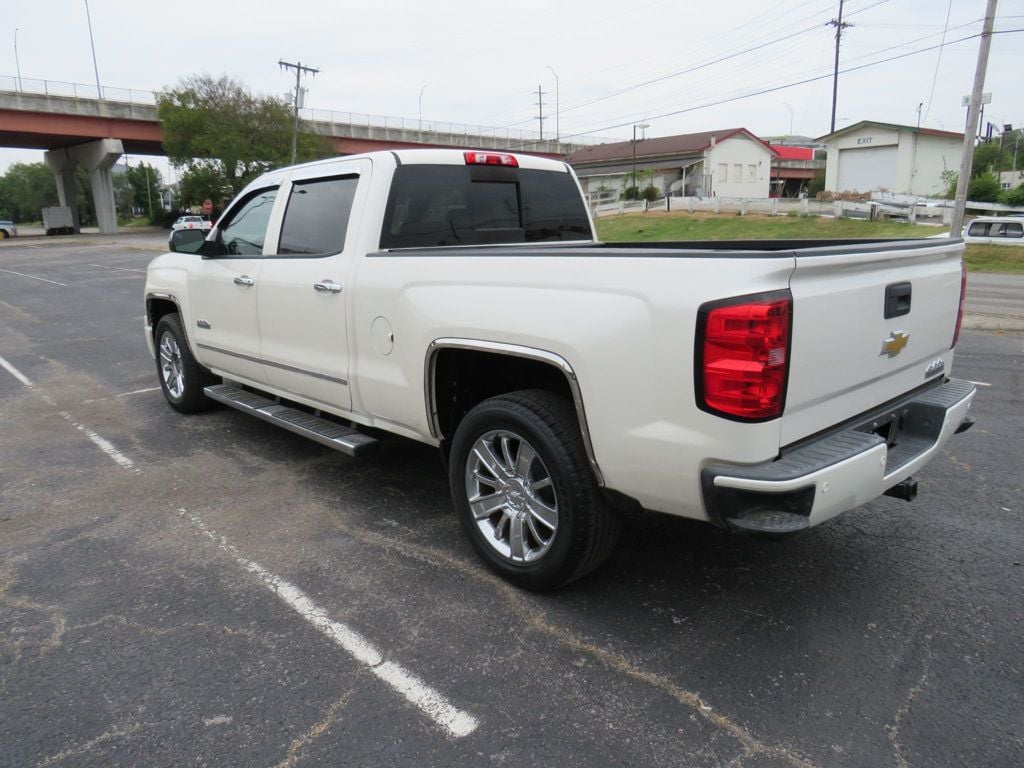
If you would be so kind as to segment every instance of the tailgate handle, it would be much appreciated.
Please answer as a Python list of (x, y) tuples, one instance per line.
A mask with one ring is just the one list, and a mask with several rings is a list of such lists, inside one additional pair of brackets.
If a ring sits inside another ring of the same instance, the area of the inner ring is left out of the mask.
[(911, 306), (911, 282), (892, 283), (886, 287), (884, 313), (884, 318), (888, 319), (909, 314)]

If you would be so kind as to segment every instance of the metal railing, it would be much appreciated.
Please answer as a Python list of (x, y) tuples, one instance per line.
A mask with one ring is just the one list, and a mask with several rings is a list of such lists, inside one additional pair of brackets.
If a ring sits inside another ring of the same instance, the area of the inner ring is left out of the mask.
[[(557, 140), (552, 136), (541, 139), (540, 134), (534, 131), (399, 117), (320, 109), (302, 108), (299, 115), (307, 121), (419, 132), (462, 137), (479, 136), (528, 143), (553, 143)], [(121, 103), (156, 106), (160, 92), (131, 88), (103, 86), (101, 95), (96, 85), (0, 75), (0, 91), (80, 99), (101, 100)], [(616, 140), (607, 138), (574, 134), (557, 138), (558, 143), (572, 145), (605, 143)]]

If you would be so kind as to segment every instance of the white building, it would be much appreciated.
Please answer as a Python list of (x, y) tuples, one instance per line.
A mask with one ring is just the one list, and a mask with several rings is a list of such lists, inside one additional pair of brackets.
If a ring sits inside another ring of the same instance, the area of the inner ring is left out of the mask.
[(634, 156), (639, 186), (653, 185), (661, 194), (677, 196), (763, 198), (769, 197), (772, 158), (778, 155), (769, 145), (744, 128), (730, 129), (600, 145), (583, 148), (567, 158), (580, 178), (584, 191), (592, 201), (617, 198), (625, 188), (631, 186)]
[(926, 196), (943, 192), (950, 186), (943, 173), (958, 171), (964, 136), (959, 133), (870, 121), (862, 121), (819, 138), (826, 146), (827, 154), (825, 189), (833, 193), (886, 191), (891, 193)]
[(1014, 189), (1024, 183), (1024, 170), (1013, 170), (1011, 171), (1003, 171), (999, 173), (1000, 184), (1002, 191)]

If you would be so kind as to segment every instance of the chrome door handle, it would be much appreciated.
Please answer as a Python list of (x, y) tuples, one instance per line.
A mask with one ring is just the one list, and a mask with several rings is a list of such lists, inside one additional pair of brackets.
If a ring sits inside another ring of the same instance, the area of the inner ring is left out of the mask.
[(342, 285), (331, 280), (321, 280), (323, 281), (315, 282), (313, 287), (320, 292), (329, 292), (336, 293), (342, 291)]
[(251, 278), (245, 275), (241, 276), (235, 277), (233, 281), (236, 285), (243, 286), (253, 286), (255, 281)]

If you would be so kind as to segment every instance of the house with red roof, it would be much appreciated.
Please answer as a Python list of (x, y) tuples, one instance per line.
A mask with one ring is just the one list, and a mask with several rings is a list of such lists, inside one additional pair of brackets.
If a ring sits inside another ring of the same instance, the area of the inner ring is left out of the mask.
[(662, 195), (708, 197), (769, 198), (772, 163), (778, 152), (744, 127), (720, 130), (589, 146), (576, 151), (567, 158), (577, 174), (590, 200), (615, 199), (627, 188), (633, 186), (634, 168), (640, 188), (652, 184)]

